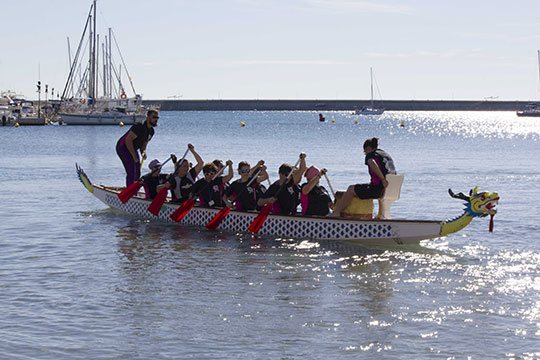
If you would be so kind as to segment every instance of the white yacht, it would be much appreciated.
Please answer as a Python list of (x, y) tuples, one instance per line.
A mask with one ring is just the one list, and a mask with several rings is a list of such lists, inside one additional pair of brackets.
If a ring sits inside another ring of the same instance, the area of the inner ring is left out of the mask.
[[(115, 125), (124, 124), (128, 125), (143, 122), (146, 116), (146, 109), (142, 104), (142, 96), (136, 92), (129, 73), (121, 55), (115, 36), (111, 28), (108, 29), (108, 35), (102, 37), (102, 44), (96, 29), (96, 0), (93, 0), (81, 39), (72, 62), (70, 53), (70, 72), (62, 94), (60, 109), (58, 113), (61, 123), (71, 125)], [(132, 95), (128, 96), (128, 90), (123, 83), (129, 83)], [(117, 64), (112, 52), (120, 59), (121, 63)], [(89, 51), (85, 49), (85, 43), (89, 44)], [(123, 78), (122, 70), (125, 74)]]

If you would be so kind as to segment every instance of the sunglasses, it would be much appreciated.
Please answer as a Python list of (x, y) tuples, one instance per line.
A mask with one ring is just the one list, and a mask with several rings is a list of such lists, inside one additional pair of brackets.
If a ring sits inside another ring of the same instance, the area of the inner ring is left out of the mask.
[(153, 119), (159, 119), (159, 116), (152, 116)]
[(245, 173), (249, 173), (250, 170), (248, 169), (247, 169), (240, 170), (240, 173), (245, 174)]
[(211, 176), (215, 175), (215, 172), (209, 172), (204, 174), (206, 176)]

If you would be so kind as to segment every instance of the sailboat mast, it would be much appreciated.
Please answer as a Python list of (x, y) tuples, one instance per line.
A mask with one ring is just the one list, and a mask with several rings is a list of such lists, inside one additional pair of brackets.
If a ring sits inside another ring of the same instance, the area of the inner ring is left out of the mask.
[(89, 94), (92, 99), (92, 103), (95, 101), (96, 95), (97, 74), (96, 69), (96, 40), (97, 35), (96, 20), (96, 0), (93, 0), (93, 31), (91, 34), (92, 38), (91, 43), (90, 78), (90, 94)]
[(373, 100), (373, 76), (372, 67), (370, 67), (370, 71), (371, 87), (371, 107), (373, 108), (374, 105)]
[(540, 79), (540, 50), (537, 50), (538, 54), (538, 61), (539, 77), (539, 81)]
[(109, 31), (108, 44), (108, 92), (111, 99), (112, 97), (112, 69), (112, 32), (111, 34), (112, 29), (110, 28), (107, 30)]
[[(68, 36), (67, 38), (68, 52), (68, 56), (70, 72), (73, 66), (71, 54), (70, 41)], [(71, 95), (73, 95), (73, 82), (71, 82), (70, 91), (71, 91)]]
[[(106, 97), (107, 97), (107, 56), (106, 51), (105, 44), (106, 43), (102, 43), (102, 51), (103, 65), (102, 63), (103, 71), (103, 96)], [(107, 41), (107, 38), (105, 38), (105, 42)]]

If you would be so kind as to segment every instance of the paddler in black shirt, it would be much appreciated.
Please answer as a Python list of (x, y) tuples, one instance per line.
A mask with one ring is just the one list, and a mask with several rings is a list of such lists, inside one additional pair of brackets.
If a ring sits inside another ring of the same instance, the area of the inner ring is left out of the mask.
[[(241, 178), (231, 183), (225, 192), (224, 198), (226, 206), (242, 211), (254, 210), (257, 209), (257, 202), (263, 192), (264, 194), (265, 188), (260, 183), (268, 178), (268, 174), (266, 172), (263, 159), (261, 160), (252, 168), (250, 168), (250, 164), (245, 161), (241, 161), (238, 165), (238, 171), (241, 177)], [(253, 179), (255, 175), (257, 178)]]
[(146, 120), (141, 124), (134, 124), (118, 141), (116, 147), (116, 151), (121, 160), (126, 171), (126, 186), (129, 186), (140, 178), (140, 162), (138, 152), (143, 156), (143, 160), (146, 156), (145, 152), (148, 143), (152, 138), (154, 134), (154, 128), (158, 124), (159, 114), (157, 110), (152, 109), (147, 112)]
[(223, 195), (225, 191), (227, 183), (233, 178), (232, 160), (227, 160), (228, 174), (225, 176), (215, 176), (220, 171), (214, 162), (208, 163), (203, 166), (203, 171), (204, 177), (196, 182), (192, 188), (192, 197), (198, 196), (200, 206), (211, 207), (224, 207), (223, 199)]
[(138, 181), (144, 185), (145, 193), (145, 197), (148, 199), (154, 199), (157, 194), (157, 187), (166, 181), (169, 176), (165, 174), (161, 174), (161, 170), (162, 164), (156, 158), (150, 162), (149, 167), (151, 172), (142, 177), (142, 178)]
[(190, 168), (190, 165), (188, 160), (184, 158), (182, 162), (176, 163), (176, 169), (174, 173), (170, 175), (167, 181), (163, 184), (158, 186), (157, 191), (161, 190), (161, 188), (165, 187), (170, 189), (173, 201), (176, 203), (183, 203), (191, 194), (191, 189), (196, 181), (197, 176), (203, 168), (204, 164), (203, 160), (195, 150), (193, 144), (188, 144), (189, 149), (195, 158), (197, 162), (195, 166)]
[[(300, 168), (294, 169), (290, 164), (282, 164), (279, 169), (279, 179), (270, 186), (258, 201), (258, 206), (263, 206), (268, 203), (272, 204), (272, 213), (287, 215), (294, 215), (300, 200), (299, 196), (300, 190), (299, 184), (306, 169), (305, 153), (301, 153), (299, 157), (300, 159)], [(291, 171), (293, 171), (292, 175), (289, 177)]]

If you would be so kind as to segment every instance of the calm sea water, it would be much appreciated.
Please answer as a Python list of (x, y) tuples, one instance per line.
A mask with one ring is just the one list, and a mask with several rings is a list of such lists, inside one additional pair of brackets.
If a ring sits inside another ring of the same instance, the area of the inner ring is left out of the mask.
[(0, 357), (12, 359), (100, 359), (243, 358), (247, 359), (406, 358), (540, 358), (540, 119), (516, 117), (514, 113), (440, 112), (389, 112), (378, 118), (354, 116), (344, 112), (325, 113), (327, 123), (319, 123), (316, 112), (162, 112), (156, 135), (148, 147), (149, 157), (165, 160), (171, 152), (181, 156), (190, 142), (205, 160), (266, 161), (272, 181), (277, 178), (277, 167), (283, 162), (294, 163), (301, 151), (307, 152), (307, 163), (327, 168), (334, 189), (345, 189), (348, 184), (369, 181), (361, 148), (365, 138), (380, 136), (380, 147), (389, 152), (405, 179), (400, 200), (393, 205), (392, 217), (444, 220), (462, 213), (462, 202), (448, 197), (447, 189), (466, 192), (478, 185), (481, 190), (497, 191), (501, 197), (493, 234), (488, 232), (488, 219), (477, 219), (459, 233), (415, 246), (380, 249), (299, 239), (285, 239), (215, 232), (145, 221), (108, 209), (81, 186), (75, 174), (75, 162), (82, 166), (95, 184), (120, 185), (124, 182), (123, 168), (114, 151), (115, 142), (128, 128), (64, 126), (1, 128), (0, 185)]

